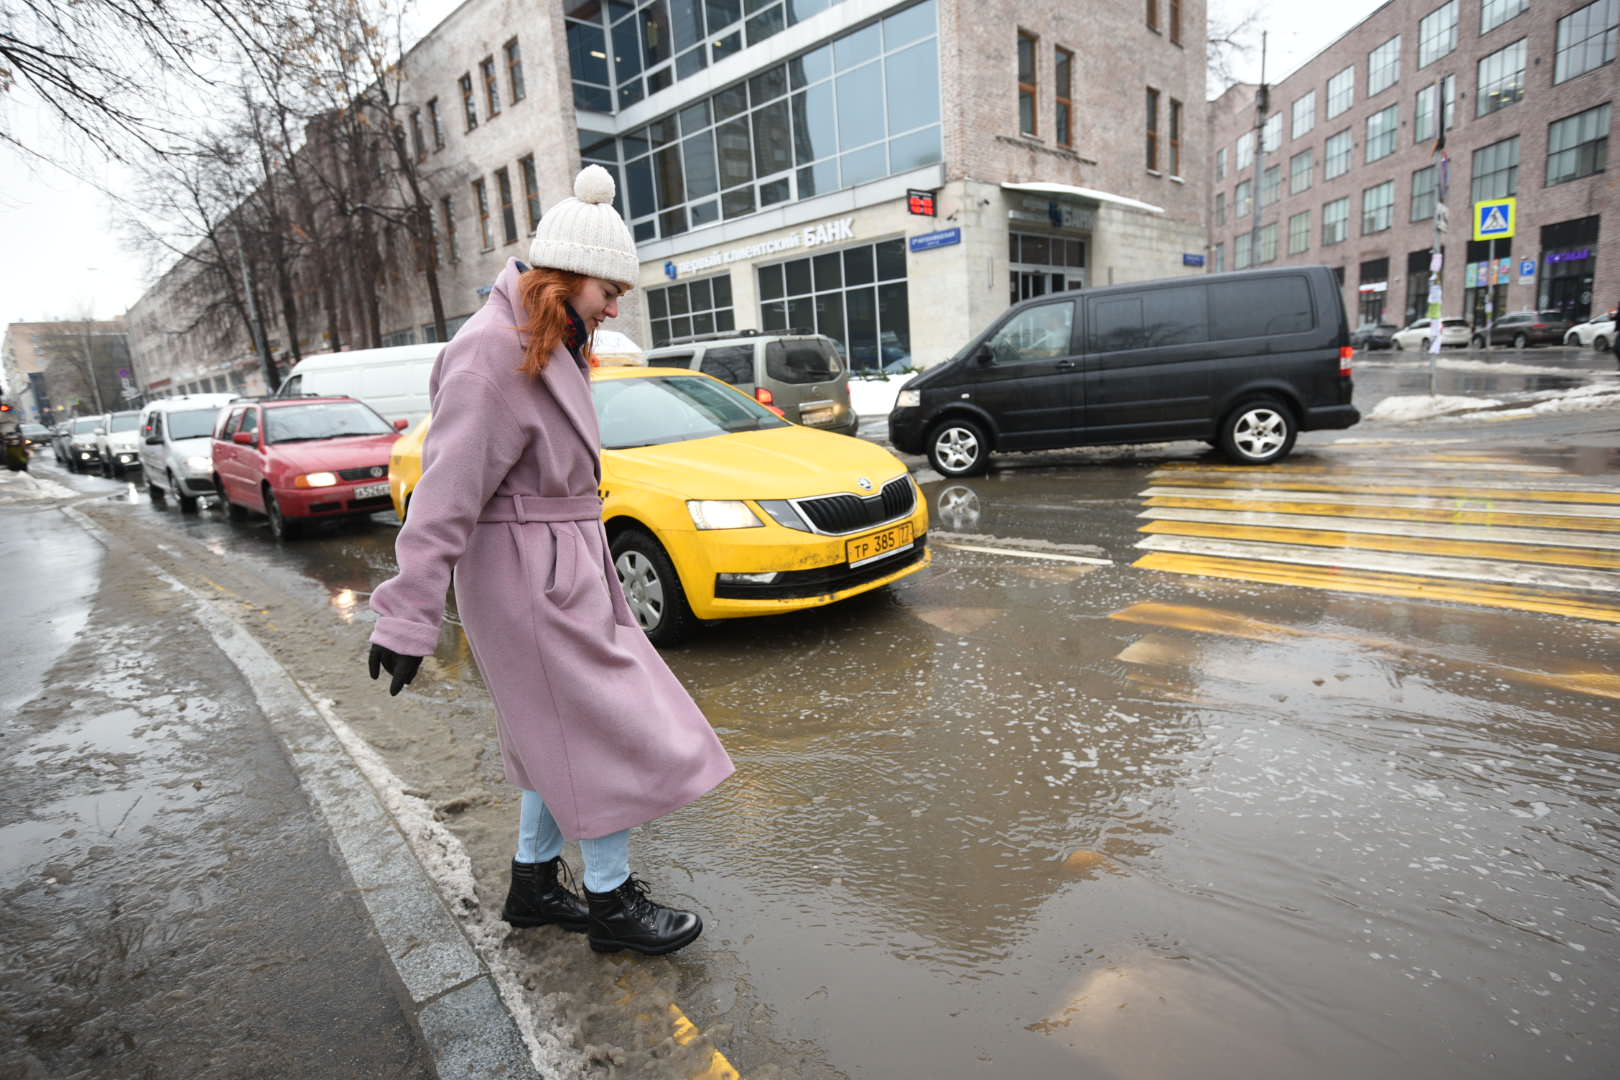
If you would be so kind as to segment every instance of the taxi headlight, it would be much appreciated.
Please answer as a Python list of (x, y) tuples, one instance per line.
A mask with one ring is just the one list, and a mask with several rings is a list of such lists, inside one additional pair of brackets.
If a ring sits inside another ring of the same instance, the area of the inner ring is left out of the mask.
[(920, 407), (920, 390), (900, 390), (895, 402), (895, 408), (915, 408)]
[(316, 472), (299, 476), (294, 480), (294, 486), (301, 488), (317, 488), (333, 486), (338, 482), (337, 476), (330, 472)]
[(763, 527), (763, 524), (744, 502), (732, 500), (689, 500), (686, 504), (690, 515), (697, 528), (701, 530), (735, 529)]

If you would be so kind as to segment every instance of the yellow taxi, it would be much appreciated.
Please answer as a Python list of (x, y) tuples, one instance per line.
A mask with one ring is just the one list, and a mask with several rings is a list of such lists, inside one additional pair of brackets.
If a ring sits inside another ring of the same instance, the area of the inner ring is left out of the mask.
[[(929, 564), (926, 503), (904, 464), (890, 452), (864, 440), (793, 424), (724, 382), (694, 371), (618, 366), (593, 372), (593, 391), (602, 437), (604, 519), (618, 575), (632, 610), (655, 645), (673, 644), (688, 635), (699, 621), (780, 613), (821, 606), (888, 585)], [(422, 447), (430, 417), (394, 444), (388, 473), (396, 512), (405, 519), (412, 490), (420, 475)]]

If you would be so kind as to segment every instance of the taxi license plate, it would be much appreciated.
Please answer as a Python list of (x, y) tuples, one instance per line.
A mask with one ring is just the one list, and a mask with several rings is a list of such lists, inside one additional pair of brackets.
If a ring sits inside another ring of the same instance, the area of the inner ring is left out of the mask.
[(847, 563), (851, 569), (910, 548), (914, 542), (913, 523), (903, 522), (878, 532), (847, 541), (846, 546)]
[(390, 486), (387, 482), (358, 485), (353, 491), (353, 499), (363, 499), (384, 496), (390, 494)]
[(834, 415), (834, 410), (829, 409), (802, 410), (800, 418), (803, 425), (816, 425), (830, 423)]

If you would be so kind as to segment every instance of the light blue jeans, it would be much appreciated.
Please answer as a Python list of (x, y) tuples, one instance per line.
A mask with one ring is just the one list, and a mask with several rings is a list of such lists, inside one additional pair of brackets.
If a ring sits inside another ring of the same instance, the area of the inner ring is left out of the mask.
[[(547, 862), (561, 854), (564, 838), (559, 826), (538, 793), (524, 789), (521, 794), (519, 831), (516, 860), (523, 863)], [(581, 840), (580, 846), (585, 866), (584, 882), (587, 890), (597, 893), (607, 893), (621, 884), (629, 877), (629, 830), (622, 830), (604, 837)]]

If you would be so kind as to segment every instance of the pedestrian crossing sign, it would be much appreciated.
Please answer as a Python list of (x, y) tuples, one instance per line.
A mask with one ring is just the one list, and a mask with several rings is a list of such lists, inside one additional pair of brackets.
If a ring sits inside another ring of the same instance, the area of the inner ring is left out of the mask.
[(1509, 239), (1514, 236), (1516, 220), (1516, 197), (1475, 202), (1473, 240), (1478, 241), (1497, 239)]

